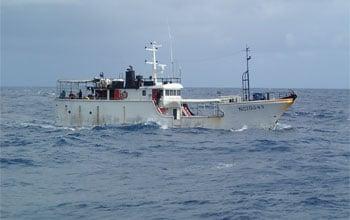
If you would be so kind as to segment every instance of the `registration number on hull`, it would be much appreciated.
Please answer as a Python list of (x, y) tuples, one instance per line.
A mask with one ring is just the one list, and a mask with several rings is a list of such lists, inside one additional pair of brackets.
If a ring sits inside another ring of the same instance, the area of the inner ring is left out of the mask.
[(238, 108), (240, 112), (241, 111), (252, 111), (264, 109), (264, 106), (262, 105), (249, 105), (247, 106), (242, 106)]

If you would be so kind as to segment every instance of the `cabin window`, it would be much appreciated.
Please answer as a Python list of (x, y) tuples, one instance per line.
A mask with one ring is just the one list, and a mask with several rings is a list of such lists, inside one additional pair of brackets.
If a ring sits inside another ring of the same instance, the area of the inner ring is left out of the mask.
[(146, 90), (143, 90), (142, 92), (142, 96), (146, 96)]
[(179, 90), (165, 90), (165, 95), (168, 96), (180, 96), (181, 95), (181, 91)]

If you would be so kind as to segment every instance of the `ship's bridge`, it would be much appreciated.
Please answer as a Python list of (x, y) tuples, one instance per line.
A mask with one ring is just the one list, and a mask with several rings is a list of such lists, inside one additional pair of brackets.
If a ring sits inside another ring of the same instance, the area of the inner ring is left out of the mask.
[(183, 88), (183, 86), (179, 83), (168, 83), (170, 84), (165, 84), (159, 85), (161, 90), (162, 90), (163, 94), (162, 98), (163, 106), (168, 107), (179, 107), (181, 104), (181, 91)]
[(163, 96), (175, 97), (176, 96), (181, 96), (181, 91), (183, 88), (183, 86), (179, 83), (171, 83), (167, 84), (163, 84), (154, 86), (159, 88), (163, 90)]

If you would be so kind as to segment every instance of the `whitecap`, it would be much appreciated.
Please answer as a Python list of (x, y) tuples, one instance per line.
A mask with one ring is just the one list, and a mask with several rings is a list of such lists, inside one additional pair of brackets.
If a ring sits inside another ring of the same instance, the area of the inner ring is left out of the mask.
[(231, 168), (235, 165), (232, 163), (219, 163), (214, 167), (217, 169), (224, 169)]
[[(71, 127), (57, 127), (55, 128), (60, 129), (67, 130), (75, 131), (78, 129)], [(85, 128), (79, 128), (82, 129), (87, 129)]]
[(273, 129), (274, 130), (290, 130), (294, 128), (290, 125), (277, 122)]
[(237, 129), (229, 129), (233, 132), (241, 132), (248, 129), (248, 126), (247, 125), (243, 125), (241, 128)]
[(143, 124), (147, 126), (148, 125), (155, 125), (159, 126), (160, 129), (168, 129), (168, 125), (165, 123), (163, 123), (154, 119), (147, 119), (147, 121)]
[(40, 124), (25, 122), (19, 124), (22, 126), (25, 127), (38, 127), (48, 129), (56, 129), (56, 127), (52, 125), (46, 124)]
[(160, 128), (164, 130), (168, 129), (168, 125), (165, 124), (161, 125), (160, 123)]
[(49, 124), (42, 124), (34, 123), (24, 122), (19, 124), (24, 127), (37, 127), (45, 129), (50, 129), (52, 130), (61, 129), (74, 131), (77, 129), (70, 127), (64, 127), (56, 126)]

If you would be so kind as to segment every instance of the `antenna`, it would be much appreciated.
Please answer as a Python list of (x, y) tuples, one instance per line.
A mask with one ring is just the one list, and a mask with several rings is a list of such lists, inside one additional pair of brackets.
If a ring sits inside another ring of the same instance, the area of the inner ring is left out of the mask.
[(249, 54), (250, 50), (248, 46), (247, 44), (245, 49), (246, 55), (246, 70), (242, 75), (242, 84), (243, 100), (246, 101), (250, 101), (250, 90), (249, 73), (249, 61), (251, 58), (251, 56)]
[(153, 52), (152, 53), (152, 61), (147, 61), (146, 59), (144, 63), (153, 65), (152, 72), (152, 80), (153, 78), (154, 82), (157, 82), (157, 66), (160, 66), (163, 72), (164, 69), (166, 65), (162, 64), (159, 64), (157, 60), (156, 59), (156, 53), (161, 46), (162, 48), (162, 45), (158, 44), (154, 41), (151, 41), (150, 44), (151, 47), (145, 47), (145, 50)]
[(171, 68), (171, 72), (173, 77), (175, 77), (174, 74), (175, 74), (174, 71), (174, 64), (173, 49), (172, 38), (169, 22), (167, 18), (167, 20), (168, 31), (170, 46), (170, 54)]
[(165, 67), (168, 65), (162, 64), (158, 64), (158, 66), (159, 66), (161, 70), (160, 73), (163, 73), (165, 69)]
[(179, 75), (180, 81), (182, 78), (182, 68), (183, 67), (179, 66)]

